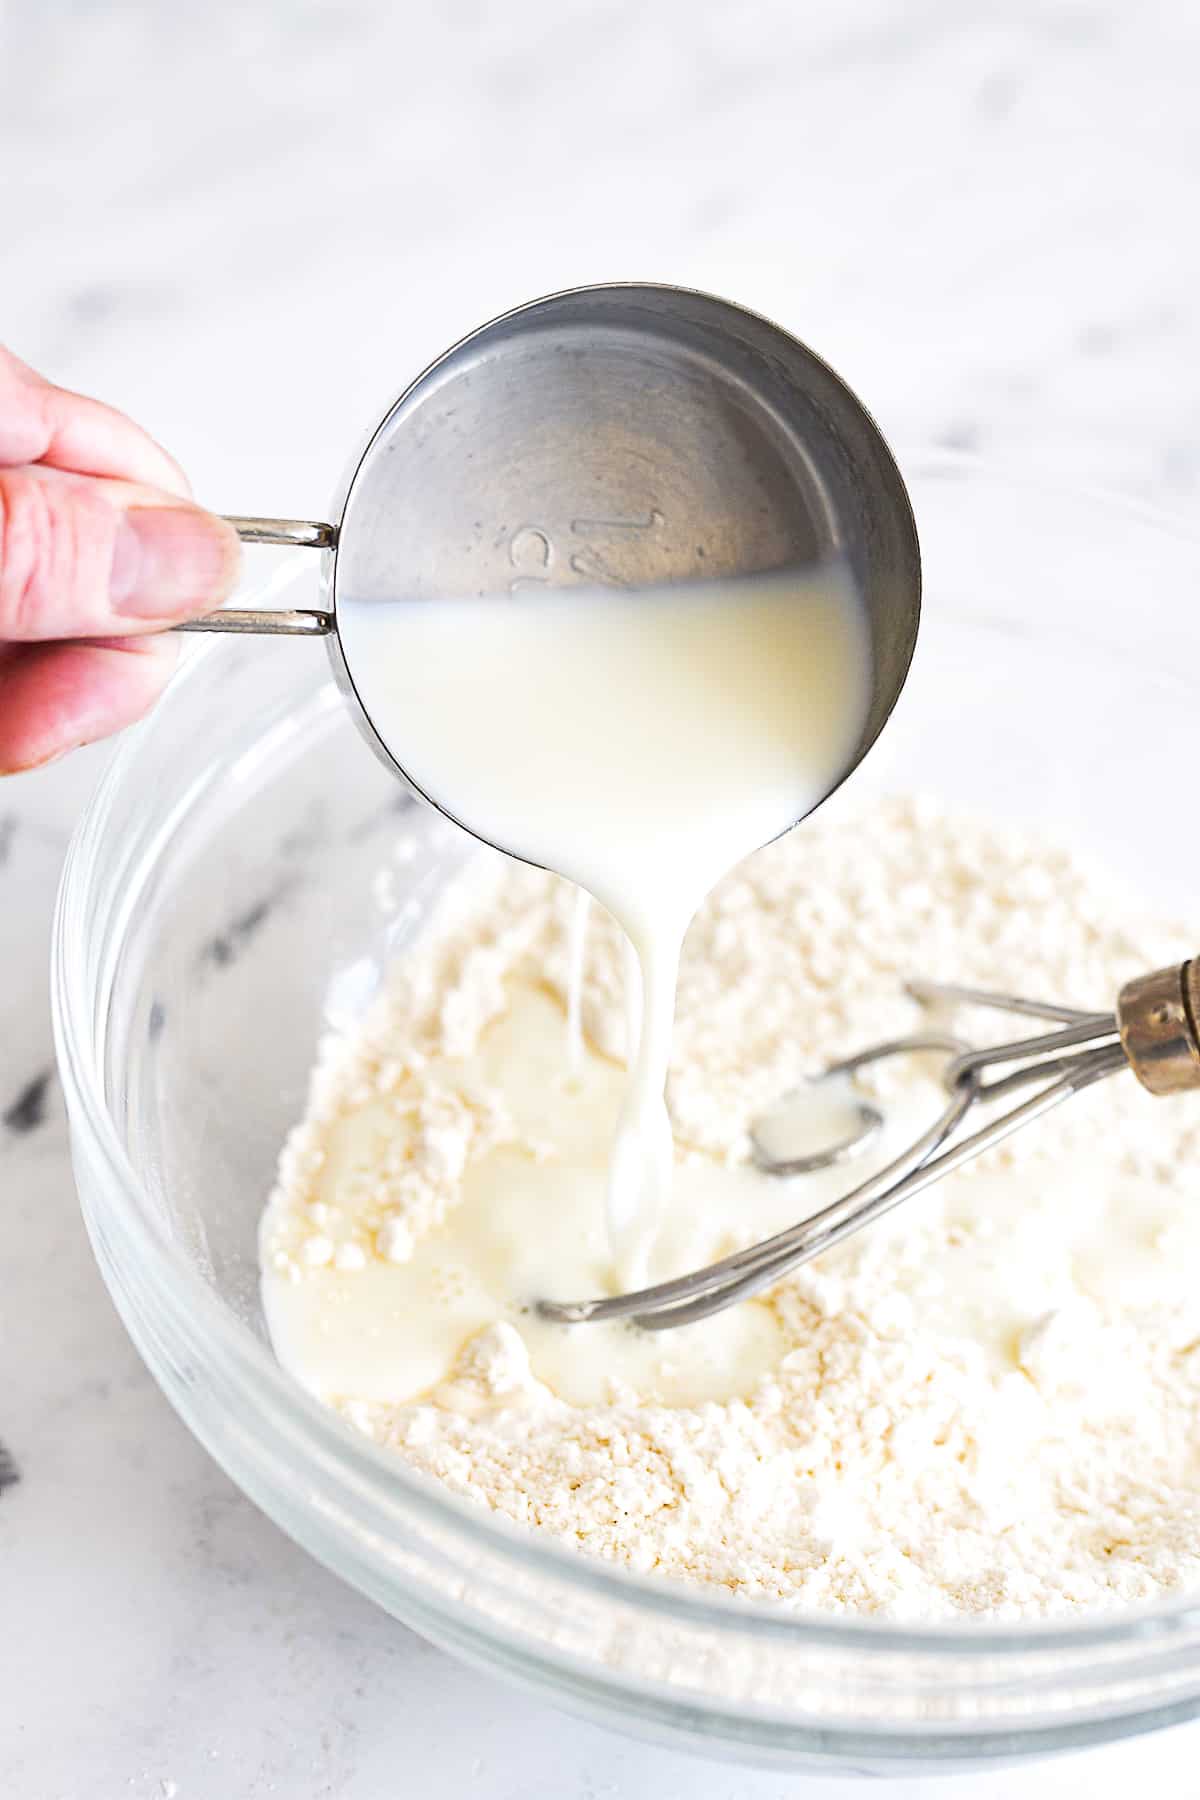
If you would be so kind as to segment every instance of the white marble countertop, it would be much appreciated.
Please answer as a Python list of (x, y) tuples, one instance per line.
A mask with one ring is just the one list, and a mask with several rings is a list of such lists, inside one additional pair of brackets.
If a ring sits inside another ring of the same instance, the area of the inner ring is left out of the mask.
[[(897, 441), (954, 443), (1099, 482), (1200, 516), (1200, 235), (1194, 229), (1200, 126), (1194, 91), (1200, 20), (1185, 0), (908, 0), (746, 0), (665, 0), (409, 6), (69, 0), (0, 9), (0, 338), (54, 378), (121, 403), (182, 457), (202, 497), (227, 510), (319, 516), (354, 438), (429, 355), (503, 305), (576, 281), (638, 275), (715, 288), (773, 314), (830, 357)], [(313, 1564), (232, 1488), (171, 1413), (126, 1340), (95, 1273), (75, 1204), (50, 1040), (45, 973), (50, 907), (65, 841), (104, 752), (0, 785), (0, 1436), (21, 1476), (0, 1494), (0, 1791), (10, 1800), (238, 1800), (242, 1796), (385, 1800), (388, 1796), (739, 1800), (858, 1792), (854, 1783), (801, 1783), (653, 1751), (571, 1722), (434, 1652)], [(1200, 1741), (1193, 1726), (1024, 1773), (972, 1778), (973, 1796), (1115, 1796), (1131, 1785), (1182, 1793)]]

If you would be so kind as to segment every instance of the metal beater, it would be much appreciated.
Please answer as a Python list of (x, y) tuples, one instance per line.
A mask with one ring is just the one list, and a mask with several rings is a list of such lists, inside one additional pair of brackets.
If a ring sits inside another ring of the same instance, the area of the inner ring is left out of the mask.
[[(1121, 990), (1113, 1013), (1090, 1012), (972, 988), (926, 982), (909, 983), (909, 996), (927, 1006), (972, 1005), (1054, 1022), (1054, 1030), (978, 1049), (952, 1034), (931, 1030), (877, 1044), (827, 1068), (817, 1080), (850, 1076), (871, 1064), (895, 1057), (932, 1053), (944, 1055), (945, 1108), (935, 1122), (901, 1154), (864, 1182), (791, 1228), (688, 1275), (628, 1294), (575, 1303), (538, 1302), (541, 1315), (567, 1325), (627, 1318), (645, 1330), (666, 1330), (695, 1322), (762, 1291), (1093, 1083), (1129, 1067), (1148, 1091), (1162, 1096), (1200, 1087), (1200, 958), (1132, 980)], [(853, 1155), (878, 1126), (877, 1109), (863, 1106), (859, 1131), (826, 1153), (783, 1164), (754, 1144), (755, 1161), (768, 1173), (785, 1176), (842, 1161)], [(974, 1109), (1031, 1087), (1037, 1090), (969, 1135), (956, 1136)]]

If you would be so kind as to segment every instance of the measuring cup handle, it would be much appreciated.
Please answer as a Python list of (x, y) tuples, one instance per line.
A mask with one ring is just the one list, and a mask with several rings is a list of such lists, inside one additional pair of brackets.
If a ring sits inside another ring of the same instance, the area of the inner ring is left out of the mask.
[(333, 615), (320, 610), (272, 609), (226, 609), (170, 627), (175, 632), (216, 632), (266, 635), (327, 636), (333, 629)]
[(234, 527), (243, 543), (268, 544), (309, 548), (335, 548), (337, 539), (337, 527), (324, 522), (287, 520), (250, 516), (224, 515), (225, 521)]
[[(226, 609), (177, 625), (174, 630), (277, 635), (324, 636), (333, 630), (333, 615), (320, 610), (290, 609)], [(225, 515), (226, 521), (234, 527), (243, 542), (308, 548), (329, 549), (336, 547), (337, 527), (320, 521), (298, 521), (249, 516)]]

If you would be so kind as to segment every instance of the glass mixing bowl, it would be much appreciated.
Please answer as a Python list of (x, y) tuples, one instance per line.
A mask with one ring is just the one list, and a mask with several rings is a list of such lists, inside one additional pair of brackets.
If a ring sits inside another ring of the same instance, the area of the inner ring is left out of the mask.
[[(336, 693), (322, 649), (308, 642), (232, 639), (199, 647), (163, 706), (123, 744), (77, 834), (64, 873), (55, 934), (55, 1021), (83, 1211), (104, 1276), (134, 1341), (179, 1412), (237, 1483), (313, 1554), (432, 1641), (599, 1720), (664, 1740), (780, 1765), (882, 1772), (1042, 1753), (1159, 1726), (1200, 1708), (1200, 1599), (1041, 1627), (915, 1629), (800, 1614), (633, 1576), (494, 1518), (413, 1472), (320, 1408), (272, 1359), (257, 1293), (256, 1224), (285, 1132), (300, 1114), (317, 1036), (357, 1018), (471, 840), (409, 797), (366, 751)], [(926, 559), (926, 615), (913, 673), (896, 715), (849, 790), (917, 787), (1093, 849), (1163, 909), (1180, 911), (1200, 890), (1200, 835), (1188, 830), (1188, 773), (1200, 748), (1194, 596), (1200, 587), (1200, 540), (1150, 515), (1101, 499), (1053, 492), (945, 457), (907, 468)], [(316, 572), (299, 558), (286, 603), (304, 605)]]

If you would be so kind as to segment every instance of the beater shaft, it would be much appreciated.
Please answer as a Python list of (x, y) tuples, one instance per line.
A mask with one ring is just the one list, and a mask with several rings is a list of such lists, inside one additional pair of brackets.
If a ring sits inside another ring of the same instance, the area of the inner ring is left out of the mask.
[(1177, 967), (1160, 970), (1128, 982), (1119, 995), (1116, 1010), (1122, 1046), (1138, 1080), (1154, 1095), (1167, 1095), (1200, 1086), (1200, 959), (1193, 959)]

